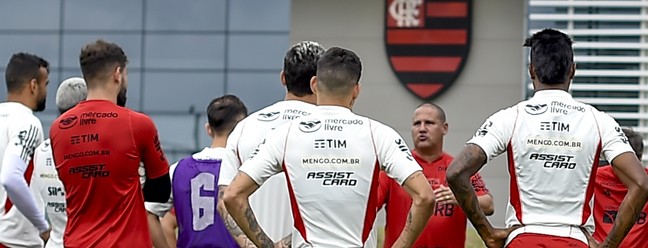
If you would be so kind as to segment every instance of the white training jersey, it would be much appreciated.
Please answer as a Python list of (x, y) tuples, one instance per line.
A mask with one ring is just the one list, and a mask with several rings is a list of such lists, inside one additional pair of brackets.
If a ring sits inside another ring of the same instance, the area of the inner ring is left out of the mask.
[[(193, 154), (192, 157), (197, 160), (222, 160), (225, 155), (225, 149), (221, 147), (215, 148), (205, 147), (202, 151)], [(167, 203), (145, 202), (145, 206), (146, 210), (162, 218), (173, 206), (174, 202), (173, 193), (172, 193)], [(172, 183), (175, 170), (177, 167), (178, 161), (170, 166), (169, 173)]]
[[(535, 93), (533, 97), (516, 105), (498, 112), (489, 117), (468, 143), (480, 146), (490, 160), (506, 151), (508, 159), (508, 170), (510, 174), (510, 195), (506, 215), (506, 223), (508, 227), (519, 224), (557, 227), (582, 226), (593, 233), (592, 201), (595, 171), (601, 154), (605, 160), (611, 161), (620, 154), (633, 151), (618, 124), (614, 119), (591, 106), (574, 100), (570, 94), (561, 90), (543, 90)], [(577, 238), (587, 243), (579, 233)]]
[[(5, 102), (0, 104), (0, 159), (7, 154), (13, 154), (19, 156), (28, 166), (24, 176), (28, 182), (31, 181), (31, 175), (33, 171), (33, 162), (32, 160), (35, 149), (43, 142), (43, 134), (42, 125), (39, 119), (33, 114), (32, 110), (22, 104), (14, 102)], [(43, 243), (40, 238), (38, 231), (20, 211), (9, 200), (4, 187), (0, 187), (0, 244), (12, 247), (42, 247)], [(3, 168), (2, 161), (0, 160), (0, 171)], [(35, 199), (39, 207), (42, 203)]]
[[(63, 248), (63, 236), (67, 220), (66, 207), (65, 192), (63, 184), (58, 178), (58, 174), (53, 161), (50, 139), (46, 139), (35, 151), (34, 158), (34, 171), (32, 177), (31, 187), (36, 197), (40, 197), (45, 207), (46, 217), (50, 223), (51, 229), (50, 238), (45, 247), (48, 248)], [(71, 154), (68, 156), (84, 156), (80, 154)]]
[[(293, 119), (309, 115), (315, 110), (316, 106), (302, 101), (294, 100), (288, 100), (275, 103), (252, 114), (239, 122), (228, 138), (226, 148), (226, 156), (222, 163), (219, 178), (219, 185), (229, 185), (238, 172), (243, 160), (247, 160), (264, 138), (268, 132), (279, 126), (288, 122)], [(278, 175), (268, 180), (264, 186), (256, 191), (250, 198), (250, 205), (257, 217), (259, 224), (272, 240), (277, 241), (285, 237), (293, 231), (293, 222), (291, 214), (285, 176)]]
[(412, 157), (407, 146), (398, 133), (390, 127), (368, 118), (356, 115), (346, 108), (333, 106), (319, 106), (313, 114), (293, 121), (276, 129), (267, 137), (254, 156), (243, 164), (240, 170), (248, 175), (263, 188), (263, 183), (273, 175), (284, 172), (288, 179), (288, 186), (295, 225), (292, 242), (294, 247), (363, 247), (372, 230), (377, 211), (377, 198), (378, 176), (381, 169), (401, 185), (412, 174), (422, 169)]

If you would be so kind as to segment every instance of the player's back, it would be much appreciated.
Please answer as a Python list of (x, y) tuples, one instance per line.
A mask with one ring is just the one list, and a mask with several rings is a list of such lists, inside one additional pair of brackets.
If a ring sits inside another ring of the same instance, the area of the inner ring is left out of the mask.
[[(349, 109), (338, 107), (320, 106), (314, 114), (291, 122), (286, 140), (283, 167), (289, 181), (288, 185), (295, 224), (298, 234), (293, 233), (293, 244), (298, 247), (307, 243), (315, 247), (362, 247), (369, 235), (375, 219), (376, 213), (378, 177), (380, 170), (377, 152), (378, 145), (374, 142), (381, 134), (373, 129), (382, 125), (367, 118), (353, 114)], [(388, 142), (402, 142), (402, 140), (391, 140)]]
[[(597, 241), (602, 242), (608, 235), (613, 225), (622, 201), (626, 195), (628, 190), (627, 188), (614, 173), (612, 166), (602, 166), (597, 169), (595, 194), (594, 199), (594, 217), (596, 226), (596, 230), (593, 236)], [(624, 248), (635, 248), (644, 247), (648, 242), (648, 224), (646, 223), (648, 211), (648, 204), (643, 209), (634, 225), (619, 247)]]
[[(39, 119), (34, 115), (30, 109), (20, 103), (12, 102), (0, 103), (0, 171), (3, 167), (1, 159), (5, 157), (5, 152), (9, 149), (26, 161), (28, 165), (25, 175), (26, 182), (30, 183), (33, 169), (33, 153), (35, 149), (43, 140), (42, 126)], [(27, 219), (11, 202), (8, 197), (4, 188), (0, 186), (0, 243), (18, 247), (38, 247), (43, 245), (38, 235), (38, 231)]]
[(229, 248), (238, 247), (234, 239), (232, 238), (219, 214), (216, 213), (216, 207), (218, 195), (218, 191), (217, 187), (221, 163), (221, 159), (201, 160), (190, 156), (179, 161), (173, 172), (172, 180), (173, 190), (174, 207), (179, 228), (177, 247), (182, 248), (187, 247), (198, 247)]
[[(610, 118), (589, 105), (575, 101), (566, 91), (536, 91), (536, 96), (504, 111), (507, 114), (497, 117), (515, 119), (507, 148), (511, 178), (511, 197), (507, 212), (507, 225), (516, 224), (558, 226), (586, 226), (592, 228), (590, 203), (594, 187), (592, 175), (601, 155), (603, 143), (610, 135), (603, 130), (612, 129), (614, 125), (607, 122)], [(482, 130), (489, 133), (489, 126), (484, 126)]]
[(51, 148), (51, 140), (46, 140), (36, 149), (34, 157), (34, 170), (32, 180), (32, 188), (35, 196), (41, 196), (44, 205), (47, 218), (50, 223), (52, 230), (50, 234), (50, 238), (46, 244), (46, 248), (50, 248), (63, 247), (63, 238), (65, 227), (67, 220), (64, 186), (58, 178), (58, 174), (54, 165)]
[[(234, 164), (235, 169), (231, 166), (225, 167), (227, 171), (221, 179), (228, 186), (241, 164), (250, 157), (267, 134), (277, 127), (294, 119), (309, 115), (315, 110), (316, 106), (312, 104), (297, 100), (287, 100), (278, 102), (251, 114), (239, 123), (229, 137), (227, 142), (228, 158), (227, 163)], [(291, 233), (293, 224), (291, 216), (285, 176), (281, 173), (270, 179), (250, 197), (250, 206), (258, 217), (258, 222), (270, 238), (274, 240), (279, 240)]]
[[(88, 100), (80, 103), (53, 122), (50, 134), (55, 162), (59, 177), (65, 186), (68, 215), (68, 221), (65, 232), (64, 241), (66, 247), (146, 247), (152, 246), (146, 218), (138, 171), (143, 148), (137, 135), (148, 133), (151, 121), (147, 116), (102, 100)], [(164, 159), (160, 150), (160, 159)]]

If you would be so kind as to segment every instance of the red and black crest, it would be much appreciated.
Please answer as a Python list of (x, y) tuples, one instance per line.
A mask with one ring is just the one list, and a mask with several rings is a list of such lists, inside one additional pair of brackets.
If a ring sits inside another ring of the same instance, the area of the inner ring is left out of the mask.
[(449, 88), (461, 72), (468, 55), (470, 44), (472, 0), (386, 0), (385, 11), (385, 43), (389, 61), (400, 82), (410, 91), (420, 98), (427, 100), (434, 98)]

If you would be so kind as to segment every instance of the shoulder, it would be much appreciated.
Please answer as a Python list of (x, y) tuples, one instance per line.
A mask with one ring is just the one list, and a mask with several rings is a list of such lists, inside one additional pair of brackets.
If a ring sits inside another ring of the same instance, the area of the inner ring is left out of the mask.
[(154, 127), (154, 123), (151, 117), (143, 113), (137, 112), (129, 109), (123, 108), (123, 111), (118, 111), (121, 112), (117, 114), (123, 114), (130, 118), (131, 123), (135, 126), (145, 127), (147, 128)]

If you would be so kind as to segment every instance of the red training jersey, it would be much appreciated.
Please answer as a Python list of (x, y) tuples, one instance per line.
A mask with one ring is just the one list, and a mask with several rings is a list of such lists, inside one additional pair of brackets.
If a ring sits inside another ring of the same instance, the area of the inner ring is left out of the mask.
[(64, 236), (64, 247), (152, 247), (138, 171), (140, 161), (144, 163), (147, 178), (157, 178), (168, 173), (169, 166), (161, 148), (155, 125), (148, 116), (119, 106), (109, 101), (97, 100), (90, 100), (82, 102), (56, 119), (51, 126), (50, 133), (54, 160), (59, 177), (65, 186), (68, 220)]
[[(413, 246), (414, 247), (452, 248), (465, 246), (467, 220), (465, 215), (459, 205), (447, 204), (440, 205), (436, 204), (435, 210), (428, 223)], [(386, 205), (386, 221), (384, 247), (391, 247), (398, 238), (404, 228), (406, 219), (411, 207), (412, 201), (409, 195), (398, 183), (381, 172), (379, 179), (378, 206)], [(427, 162), (420, 157), (416, 151), (412, 151), (413, 156), (423, 169), (424, 174), (434, 190), (441, 184), (447, 187), (446, 174), (447, 168), (454, 158), (445, 152), (436, 160), (432, 162)], [(478, 196), (484, 195), (489, 193), (480, 175), (477, 173), (471, 179), (474, 188)]]
[[(614, 223), (614, 221), (622, 201), (628, 192), (625, 186), (614, 173), (612, 166), (602, 166), (597, 169), (594, 200), (594, 211), (595, 229), (594, 238), (601, 243), (608, 235)], [(648, 205), (645, 205), (638, 219), (619, 247), (624, 248), (632, 248), (645, 247), (648, 242), (648, 229), (646, 221), (648, 210)]]

